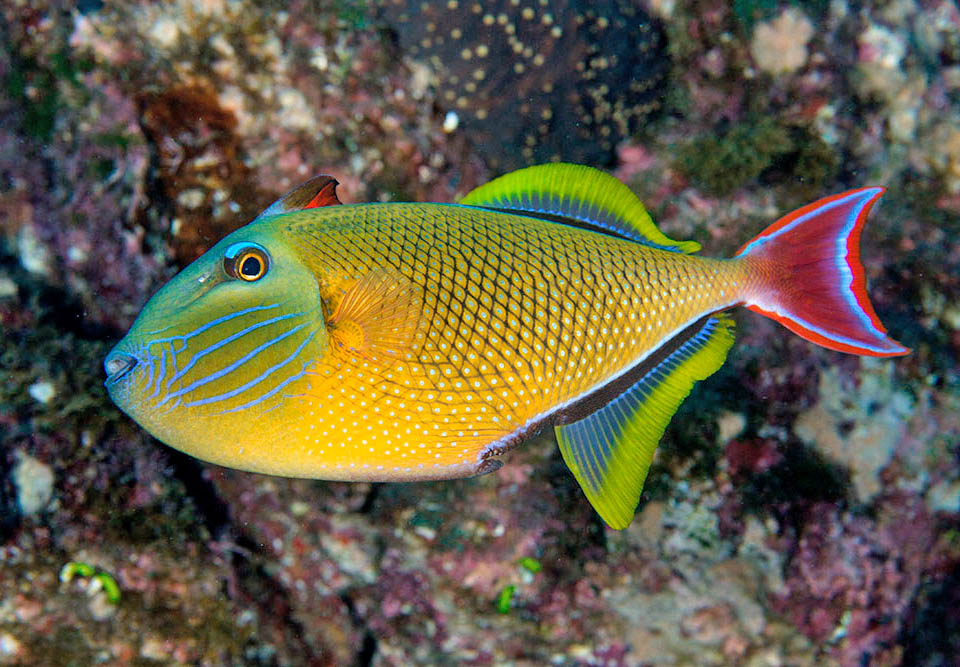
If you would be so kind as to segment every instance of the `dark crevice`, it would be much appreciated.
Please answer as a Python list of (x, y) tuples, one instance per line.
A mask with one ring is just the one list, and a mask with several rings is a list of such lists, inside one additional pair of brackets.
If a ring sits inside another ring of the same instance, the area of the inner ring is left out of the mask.
[[(230, 524), (229, 506), (220, 496), (214, 484), (203, 474), (205, 467), (196, 459), (175, 449), (167, 448), (167, 458), (173, 470), (173, 476), (184, 485), (186, 495), (192, 500), (199, 519), (216, 541), (221, 537)], [(156, 447), (166, 447), (157, 440)]]
[(566, 513), (586, 513), (586, 516), (580, 515), (581, 520), (570, 522), (570, 526), (579, 526), (580, 533), (568, 535), (569, 541), (566, 555), (571, 566), (581, 567), (584, 563), (599, 554), (608, 551), (605, 524), (598, 514), (593, 511), (585, 499), (583, 493), (563, 459), (557, 448), (548, 460), (544, 462), (537, 474), (546, 478), (559, 507)]
[(956, 564), (951, 572), (941, 581), (923, 586), (913, 602), (908, 622), (901, 633), (900, 642), (904, 646), (903, 665), (922, 665), (926, 667), (945, 667), (955, 664), (960, 651), (960, 564)]
[[(231, 564), (237, 578), (241, 594), (247, 601), (258, 609), (260, 620), (259, 626), (268, 626), (281, 633), (283, 637), (282, 644), (293, 653), (303, 657), (303, 664), (320, 664), (320, 660), (313, 652), (311, 646), (303, 639), (305, 634), (301, 623), (294, 618), (288, 590), (277, 581), (264, 567), (262, 554), (263, 546), (243, 534), (234, 536), (234, 542), (239, 548), (234, 553)], [(265, 629), (258, 633), (262, 640), (273, 642), (276, 638), (273, 633)]]
[(369, 514), (373, 512), (377, 500), (380, 494), (383, 485), (379, 483), (372, 483), (370, 489), (365, 498), (364, 501), (359, 510), (359, 514)]
[[(4, 543), (12, 536), (20, 521), (21, 516), (17, 494), (11, 476), (13, 464), (12, 452), (0, 454), (0, 543)], [(0, 439), (3, 439), (3, 434), (0, 430)]]
[(363, 635), (360, 646), (356, 654), (354, 664), (358, 667), (370, 667), (373, 663), (373, 659), (376, 653), (377, 645), (376, 639), (372, 631), (368, 628), (366, 623), (357, 610), (355, 605), (349, 595), (345, 593), (340, 595), (340, 598), (348, 610), (351, 620), (355, 627), (363, 629)]
[(357, 663), (358, 667), (370, 667), (373, 663), (373, 659), (375, 655), (377, 646), (375, 637), (371, 631), (366, 631), (363, 637), (361, 648), (357, 656)]
[(815, 450), (798, 442), (778, 450), (782, 458), (776, 465), (745, 480), (739, 489), (743, 505), (749, 510), (772, 511), (782, 526), (789, 526), (799, 533), (807, 521), (810, 508), (818, 503), (833, 503), (841, 507), (847, 507), (852, 483), (848, 471), (832, 463)]

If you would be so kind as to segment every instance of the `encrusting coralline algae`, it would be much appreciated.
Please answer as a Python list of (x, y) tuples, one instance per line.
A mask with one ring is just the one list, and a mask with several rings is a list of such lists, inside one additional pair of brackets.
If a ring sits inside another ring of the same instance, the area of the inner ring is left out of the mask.
[[(69, 14), (38, 3), (8, 2), (0, 10), (0, 201), (0, 323), (0, 663), (131, 661), (286, 664), (311, 662), (641, 664), (659, 660), (705, 664), (948, 664), (959, 653), (957, 479), (960, 264), (957, 249), (960, 59), (957, 6), (951, 2), (806, 5), (800, 10), (814, 27), (802, 65), (773, 75), (750, 55), (760, 28), (788, 10), (759, 3), (649, 2), (642, 7), (663, 25), (670, 60), (662, 113), (645, 119), (612, 147), (616, 169), (671, 238), (695, 238), (716, 256), (734, 252), (745, 229), (829, 191), (872, 183), (889, 187), (863, 239), (871, 295), (885, 324), (915, 350), (868, 392), (857, 392), (874, 369), (779, 333), (759, 317), (747, 316), (727, 368), (699, 389), (666, 435), (635, 522), (626, 532), (606, 531), (585, 504), (547, 437), (516, 451), (497, 476), (425, 485), (328, 484), (268, 478), (207, 467), (157, 446), (109, 406), (98, 364), (150, 294), (186, 263), (281, 193), (317, 172), (334, 173), (353, 201), (451, 201), (499, 173), (464, 121), (449, 132), (442, 90), (414, 57), (388, 36), (392, 28), (354, 2), (327, 7), (185, 0), (177, 3), (77, 4)], [(874, 415), (897, 416), (899, 435), (879, 460), (837, 457), (798, 427), (813, 413), (844, 444)], [(686, 145), (713, 142), (731, 156), (756, 135), (788, 138), (725, 174), (705, 155), (701, 171), (678, 159)], [(38, 514), (21, 514), (12, 470), (27, 455), (53, 473), (52, 498)], [(84, 563), (114, 579), (122, 592), (117, 607), (87, 577), (59, 580), (65, 563)], [(200, 113), (167, 120), (161, 114), (181, 91), (191, 91)], [(38, 381), (57, 390), (46, 404), (30, 395)], [(746, 426), (720, 432), (734, 413)], [(542, 565), (535, 574), (521, 564), (528, 557)]]

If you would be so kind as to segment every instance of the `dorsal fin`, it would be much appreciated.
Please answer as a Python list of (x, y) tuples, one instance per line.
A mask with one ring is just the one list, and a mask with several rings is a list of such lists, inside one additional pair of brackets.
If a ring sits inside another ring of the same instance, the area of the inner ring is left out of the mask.
[(336, 188), (339, 183), (336, 179), (329, 175), (321, 174), (312, 178), (286, 193), (261, 213), (259, 217), (264, 217), (306, 209), (341, 204), (336, 193)]
[(641, 243), (663, 249), (687, 253), (699, 250), (699, 244), (692, 241), (674, 241), (659, 231), (641, 202), (629, 188), (617, 179), (601, 171), (586, 166), (562, 163), (552, 163), (525, 168), (509, 173), (471, 191), (460, 204), (515, 212), (580, 226), (587, 226), (616, 234)]

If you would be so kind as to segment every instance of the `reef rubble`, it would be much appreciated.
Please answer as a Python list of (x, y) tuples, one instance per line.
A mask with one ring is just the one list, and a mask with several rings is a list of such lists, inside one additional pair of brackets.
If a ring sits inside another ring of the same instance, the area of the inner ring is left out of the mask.
[[(697, 388), (668, 429), (634, 523), (622, 533), (606, 529), (580, 494), (548, 435), (524, 444), (498, 473), (468, 480), (410, 485), (343, 484), (271, 478), (204, 465), (154, 441), (113, 407), (102, 388), (101, 360), (152, 292), (221, 236), (248, 221), (279, 194), (318, 171), (336, 175), (344, 201), (454, 200), (497, 173), (497, 165), (541, 154), (494, 155), (466, 123), (451, 122), (435, 64), (413, 52), (398, 17), (353, 1), (268, 6), (246, 0), (45, 3), (12, 0), (0, 11), (0, 308), (0, 664), (476, 664), (631, 665), (651, 664), (948, 665), (960, 656), (960, 108), (960, 14), (952, 1), (791, 3), (651, 0), (640, 5), (664, 33), (657, 112), (622, 125), (602, 161), (637, 192), (668, 236), (698, 240), (709, 255), (726, 256), (776, 216), (823, 194), (870, 183), (889, 188), (862, 238), (871, 295), (885, 325), (914, 352), (898, 361), (867, 361), (819, 349), (756, 316), (738, 314), (738, 343), (723, 370)], [(528, 19), (519, 3), (503, 3), (504, 25)], [(584, 22), (593, 31), (616, 27), (596, 14)]]

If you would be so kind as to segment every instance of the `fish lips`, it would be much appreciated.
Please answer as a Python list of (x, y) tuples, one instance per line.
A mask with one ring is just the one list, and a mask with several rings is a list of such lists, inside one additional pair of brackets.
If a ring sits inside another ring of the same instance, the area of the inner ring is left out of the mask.
[(107, 376), (105, 383), (108, 389), (116, 386), (129, 376), (139, 363), (139, 359), (133, 355), (115, 348), (107, 356), (104, 361), (104, 369)]

